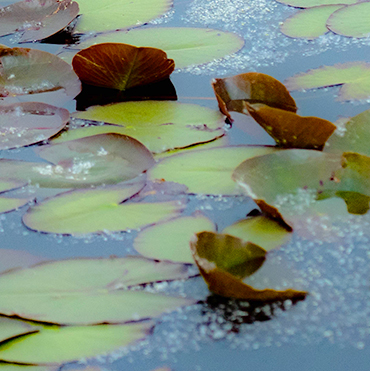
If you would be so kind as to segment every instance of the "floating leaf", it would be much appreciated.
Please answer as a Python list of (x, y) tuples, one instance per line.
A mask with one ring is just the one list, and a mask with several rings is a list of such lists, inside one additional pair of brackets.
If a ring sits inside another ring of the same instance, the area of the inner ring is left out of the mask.
[(106, 187), (90, 190), (82, 190), (63, 193), (42, 202), (29, 209), (22, 219), (24, 223), (29, 229), (50, 233), (72, 234), (101, 233), (105, 231), (122, 231), (141, 228), (147, 225), (152, 224), (175, 217), (182, 211), (183, 207), (180, 202), (176, 201), (146, 203), (142, 202), (122, 202), (136, 193), (142, 188), (142, 183), (122, 187), (118, 186)]
[(72, 99), (81, 91), (81, 83), (69, 64), (65, 62), (58, 57), (50, 53), (34, 49), (20, 48), (0, 48), (0, 61), (1, 65), (0, 78), (0, 97), (3, 97), (3, 103), (13, 103), (19, 101), (26, 101), (41, 102), (55, 104), (59, 106)]
[(104, 31), (129, 28), (136, 27), (146, 23), (152, 19), (160, 16), (169, 10), (172, 4), (172, 0), (135, 0), (135, 2), (130, 2), (118, 0), (104, 0), (104, 2), (97, 0), (79, 0), (78, 2), (82, 16), (77, 26), (77, 31), (81, 32), (96, 31)]
[(0, 177), (0, 193), (10, 190), (11, 190), (23, 187), (24, 186), (28, 183), (26, 182), (17, 180), (7, 179), (1, 179)]
[(291, 16), (284, 21), (280, 28), (281, 32), (287, 36), (294, 38), (305, 38), (311, 40), (323, 35), (329, 31), (326, 24), (329, 17), (332, 13), (339, 9), (343, 7), (343, 5), (326, 5), (322, 6), (312, 7), (299, 12)]
[(327, 140), (337, 127), (329, 121), (316, 117), (304, 117), (300, 116), (295, 113), (280, 109), (270, 107), (264, 104), (252, 104), (246, 103), (248, 111), (250, 114), (267, 132), (276, 141), (277, 145), (286, 148), (297, 148), (322, 150)]
[(23, 365), (12, 363), (8, 363), (0, 361), (0, 370), (3, 371), (55, 371), (59, 370), (57, 368), (53, 368), (49, 366), (35, 366)]
[(20, 199), (16, 198), (4, 197), (0, 197), (0, 214), (3, 213), (9, 212), (19, 208), (25, 205), (29, 202), (32, 200), (29, 198), (22, 198)]
[(36, 332), (38, 331), (35, 326), (31, 326), (26, 323), (25, 322), (0, 316), (0, 326), (1, 330), (0, 337), (0, 343), (14, 337), (30, 333)]
[(134, 241), (134, 248), (142, 255), (149, 258), (161, 260), (168, 260), (176, 262), (180, 262), (194, 264), (189, 243), (192, 236), (197, 233), (203, 231), (216, 231), (216, 226), (212, 221), (200, 214), (200, 215), (180, 217), (169, 221), (149, 227), (140, 232)]
[[(23, 318), (44, 322), (64, 324), (82, 325), (102, 323), (119, 323), (157, 316), (166, 311), (170, 311), (182, 306), (193, 304), (193, 300), (153, 294), (142, 291), (133, 291), (121, 290), (129, 286), (158, 281), (189, 278), (189, 273), (184, 265), (152, 261), (139, 257), (128, 257), (124, 258), (92, 259), (74, 259), (39, 264), (31, 268), (14, 270), (0, 275), (0, 296), (5, 299), (0, 303), (0, 312), (9, 315), (17, 315)], [(14, 361), (3, 356), (0, 349), (0, 359)]]
[(150, 180), (162, 179), (187, 185), (189, 193), (211, 194), (222, 195), (231, 195), (240, 194), (241, 190), (236, 188), (234, 183), (231, 178), (232, 171), (242, 162), (248, 158), (262, 155), (276, 151), (273, 147), (241, 146), (231, 146), (227, 147), (212, 148), (207, 150), (198, 150), (187, 153), (183, 153), (165, 158), (158, 163), (147, 173)]
[(13, 268), (30, 266), (40, 262), (43, 260), (42, 258), (32, 255), (26, 251), (20, 250), (5, 249), (1, 248), (0, 251), (0, 272), (3, 271), (9, 270)]
[(198, 143), (210, 141), (224, 134), (224, 116), (215, 110), (193, 104), (189, 104), (167, 101), (145, 101), (141, 102), (126, 102), (102, 106), (93, 106), (86, 111), (74, 113), (73, 117), (86, 120), (103, 121), (117, 126), (96, 126), (75, 130), (70, 130), (55, 139), (54, 143), (102, 133), (111, 132), (128, 135), (140, 141), (151, 151), (155, 153), (165, 152), (171, 149), (186, 147)]
[(0, 36), (18, 32), (23, 32), (19, 42), (36, 41), (49, 37), (66, 27), (79, 13), (78, 3), (70, 0), (31, 0), (33, 1), (26, 0), (12, 4), (0, 9)]
[(91, 326), (79, 326), (55, 328), (46, 328), (38, 333), (25, 336), (19, 338), (0, 346), (0, 358), (9, 362), (13, 362), (33, 364), (53, 364), (78, 360), (87, 357), (94, 357), (98, 354), (103, 354), (128, 345), (143, 338), (148, 335), (153, 326), (152, 322), (139, 323), (113, 326), (109, 325)]
[(216, 96), (218, 101), (220, 110), (231, 119), (231, 117), (228, 111), (233, 111), (248, 114), (246, 103), (262, 103), (277, 108), (287, 110), (295, 113), (297, 109), (294, 99), (290, 95), (285, 86), (271, 76), (260, 73), (251, 72), (220, 79), (215, 79), (212, 84)]
[(343, 4), (343, 5), (356, 3), (359, 0), (339, 0), (341, 1), (335, 0), (280, 0), (277, 2), (281, 3), (295, 7), (302, 8), (309, 8), (318, 6)]
[(330, 16), (327, 22), (327, 27), (332, 31), (338, 34), (351, 37), (358, 37), (356, 38), (366, 37), (370, 35), (370, 27), (369, 23), (370, 9), (370, 2), (359, 2), (359, 3), (347, 6), (342, 8), (338, 10)]
[(275, 221), (265, 216), (257, 216), (251, 217), (239, 221), (223, 229), (222, 233), (237, 237), (244, 241), (253, 243), (261, 247), (267, 251), (274, 249), (284, 244), (289, 241), (291, 237), (291, 233), (285, 228)]
[(69, 112), (65, 109), (52, 106), (44, 103), (25, 102), (10, 105), (0, 106), (0, 150), (21, 147), (40, 142), (47, 139), (56, 134), (63, 129), (69, 120)]
[(338, 101), (355, 100), (362, 100), (370, 98), (370, 64), (363, 62), (350, 62), (342, 64), (337, 64), (333, 66), (325, 66), (302, 73), (289, 78), (284, 83), (289, 90), (295, 90), (319, 88), (338, 85), (343, 85), (340, 90), (337, 99)]
[(96, 86), (111, 88), (119, 90), (125, 90), (137, 86), (149, 84), (157, 82), (169, 77), (174, 69), (174, 60), (168, 59), (164, 51), (155, 48), (137, 47), (130, 45), (118, 43), (105, 43), (92, 46), (77, 53), (74, 57), (72, 63), (73, 68), (82, 82)]
[[(71, 47), (82, 49), (95, 44), (110, 42), (130, 44), (139, 47), (151, 47), (160, 49), (166, 52), (168, 58), (173, 59), (177, 68), (183, 68), (190, 65), (207, 63), (213, 61), (214, 59), (221, 58), (236, 52), (242, 48), (244, 44), (244, 40), (236, 34), (206, 28), (171, 27), (157, 27), (155, 28), (149, 28), (103, 34), (86, 40), (79, 44)], [(151, 2), (154, 0), (146, 0)]]

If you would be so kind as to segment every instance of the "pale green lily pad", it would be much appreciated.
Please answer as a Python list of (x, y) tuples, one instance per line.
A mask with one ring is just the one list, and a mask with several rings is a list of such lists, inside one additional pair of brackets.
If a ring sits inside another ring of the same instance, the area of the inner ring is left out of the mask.
[(295, 7), (302, 8), (308, 8), (325, 5), (334, 5), (343, 4), (343, 5), (356, 3), (359, 0), (339, 0), (341, 1), (335, 0), (280, 0), (277, 2), (281, 3)]
[(0, 316), (0, 330), (1, 328), (0, 337), (0, 343), (14, 337), (38, 331), (35, 327), (31, 326), (26, 323), (22, 321)]
[(165, 158), (155, 165), (148, 173), (148, 177), (152, 180), (161, 179), (187, 185), (189, 193), (225, 195), (235, 195), (239, 194), (243, 191), (237, 188), (231, 177), (232, 171), (242, 162), (248, 158), (262, 155), (276, 151), (274, 147), (240, 146), (230, 146), (194, 151), (187, 153), (182, 153)]
[(119, 323), (153, 317), (182, 306), (193, 304), (194, 300), (152, 294), (142, 291), (128, 291), (123, 289), (135, 285), (166, 280), (181, 279), (189, 278), (190, 274), (185, 265), (162, 262), (156, 262), (140, 257), (128, 257), (124, 258), (92, 259), (75, 259), (38, 264), (32, 268), (13, 270), (0, 275), (0, 296), (5, 299), (0, 303), (0, 313), (8, 315), (17, 315), (25, 319), (51, 323), (75, 325), (83, 325), (105, 323)]
[(338, 10), (330, 16), (327, 22), (327, 27), (332, 31), (338, 34), (351, 37), (366, 37), (370, 35), (370, 26), (369, 22), (370, 14), (370, 2), (359, 2), (361, 3), (350, 5)]
[(164, 223), (149, 227), (140, 232), (134, 241), (134, 248), (142, 255), (148, 258), (193, 264), (194, 262), (190, 249), (190, 240), (193, 235), (202, 231), (215, 231), (216, 227), (214, 223), (203, 215), (197, 215), (193, 216), (187, 216), (174, 219)]
[(6, 192), (6, 191), (15, 189), (20, 188), (26, 185), (28, 183), (26, 182), (18, 180), (5, 179), (1, 179), (0, 177), (0, 193)]
[(102, 1), (96, 0), (79, 0), (78, 2), (82, 16), (77, 25), (77, 32), (85, 32), (94, 31), (98, 32), (136, 27), (148, 22), (149, 21), (160, 16), (169, 10), (172, 5), (172, 0), (137, 0), (134, 2), (130, 1), (112, 0), (106, 0)]
[(338, 101), (355, 100), (364, 100), (370, 98), (370, 64), (363, 62), (350, 62), (342, 64), (338, 64), (331, 66), (325, 66), (311, 70), (305, 73), (301, 73), (287, 79), (284, 83), (289, 90), (300, 90), (318, 88), (339, 85), (343, 85), (340, 89), (337, 99)]
[(330, 15), (337, 10), (343, 7), (342, 5), (327, 5), (323, 6), (318, 6), (303, 10), (291, 16), (284, 21), (280, 28), (281, 32), (287, 36), (294, 38), (305, 38), (310, 40), (316, 38), (330, 31), (329, 30), (326, 25), (326, 23)]
[(215, 59), (221, 58), (236, 52), (242, 48), (244, 44), (244, 40), (238, 35), (233, 33), (210, 29), (179, 27), (171, 28), (158, 27), (154, 28), (150, 28), (110, 33), (99, 35), (89, 39), (71, 48), (83, 49), (96, 44), (110, 42), (130, 44), (138, 47), (142, 46), (158, 48), (166, 52), (167, 57), (174, 60), (176, 68), (183, 68), (192, 65), (201, 64), (213, 61)]
[(245, 241), (251, 242), (261, 247), (267, 251), (274, 249), (286, 243), (290, 240), (292, 234), (288, 231), (276, 221), (264, 216), (257, 216), (241, 220), (223, 229), (222, 233), (231, 235), (239, 238)]
[(123, 188), (119, 186), (106, 187), (90, 190), (81, 190), (63, 193), (42, 202), (30, 208), (23, 217), (24, 224), (31, 229), (44, 232), (77, 235), (91, 233), (98, 233), (136, 229), (175, 217), (183, 210), (184, 206), (178, 201), (154, 202), (150, 203), (144, 202), (121, 202), (137, 193), (142, 187), (142, 183)]
[(128, 345), (147, 336), (153, 326), (153, 322), (145, 322), (143, 323), (120, 325), (81, 326), (44, 329), (38, 333), (25, 336), (12, 341), (0, 347), (0, 358), (9, 362), (15, 362), (33, 364), (53, 364), (74, 361), (83, 358), (96, 356), (98, 354), (103, 354)]
[(0, 197), (0, 214), (3, 213), (9, 212), (17, 209), (27, 204), (27, 203), (31, 201), (31, 199), (29, 198), (22, 198), (20, 199), (16, 198), (4, 197)]
[(130, 102), (118, 103), (105, 106), (94, 106), (83, 112), (74, 113), (73, 117), (81, 119), (109, 123), (114, 125), (95, 126), (67, 131), (52, 142), (57, 143), (103, 133), (115, 133), (128, 135), (143, 143), (149, 150), (155, 153), (159, 153), (178, 148), (182, 148), (199, 143), (207, 142), (224, 135), (223, 127), (225, 118), (222, 114), (215, 110), (193, 104), (186, 104), (168, 101), (145, 101), (141, 102)]

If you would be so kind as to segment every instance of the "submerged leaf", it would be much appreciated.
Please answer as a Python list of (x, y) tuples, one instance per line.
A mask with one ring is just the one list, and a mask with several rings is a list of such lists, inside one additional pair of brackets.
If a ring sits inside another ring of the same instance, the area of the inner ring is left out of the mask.
[(169, 77), (174, 69), (174, 60), (168, 59), (164, 51), (153, 48), (137, 47), (130, 45), (118, 43), (104, 43), (92, 46), (77, 53), (73, 59), (72, 64), (74, 70), (77, 74), (82, 82), (96, 86), (111, 88), (119, 90), (125, 90), (137, 86), (149, 84), (157, 82)]
[(337, 100), (341, 101), (352, 100), (362, 100), (370, 98), (370, 64), (363, 62), (347, 62), (349, 63), (338, 64), (331, 66), (325, 66), (311, 70), (305, 73), (298, 74), (287, 79), (284, 83), (289, 90), (297, 90), (319, 88), (338, 85), (343, 85), (340, 89)]

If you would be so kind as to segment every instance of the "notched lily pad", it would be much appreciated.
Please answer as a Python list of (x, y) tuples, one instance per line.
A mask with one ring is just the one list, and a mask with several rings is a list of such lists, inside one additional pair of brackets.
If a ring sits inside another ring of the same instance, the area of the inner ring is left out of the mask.
[(126, 90), (136, 86), (149, 84), (157, 82), (169, 77), (175, 67), (174, 60), (168, 59), (164, 51), (155, 48), (137, 47), (130, 45), (119, 43), (104, 43), (92, 46), (77, 53), (72, 60), (72, 65), (74, 70), (82, 82), (91, 85), (122, 90)]
[(305, 73), (301, 73), (287, 79), (284, 83), (289, 90), (300, 90), (326, 87), (331, 86), (341, 85), (337, 99), (338, 101), (357, 100), (365, 100), (370, 98), (370, 63), (362, 62), (347, 62), (349, 63), (338, 64), (331, 66), (325, 66), (315, 69), (310, 70)]
[(262, 103), (272, 107), (278, 108), (293, 112), (296, 112), (297, 108), (294, 100), (290, 95), (286, 87), (277, 80), (270, 76), (262, 73), (251, 72), (220, 79), (215, 79), (212, 84), (221, 112), (231, 119), (229, 111), (235, 111), (241, 113), (248, 114), (246, 103)]

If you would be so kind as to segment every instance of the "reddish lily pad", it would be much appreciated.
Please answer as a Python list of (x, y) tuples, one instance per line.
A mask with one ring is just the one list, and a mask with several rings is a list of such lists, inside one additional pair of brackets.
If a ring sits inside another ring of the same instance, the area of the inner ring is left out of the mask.
[(168, 59), (164, 51), (155, 48), (137, 47), (130, 45), (118, 43), (104, 43), (92, 46), (77, 53), (73, 59), (72, 64), (74, 70), (77, 74), (82, 82), (91, 85), (121, 90), (126, 90), (133, 87), (157, 82), (167, 78), (174, 71), (174, 60)]
[(7, 149), (16, 148), (37, 143), (47, 139), (61, 131), (66, 125), (69, 120), (69, 114), (68, 110), (42, 103), (28, 102), (0, 106), (0, 150)]
[(25, 0), (7, 6), (0, 9), (0, 36), (18, 32), (23, 33), (19, 42), (37, 41), (48, 37), (56, 33), (66, 27), (79, 13), (78, 3), (71, 0)]
[(298, 74), (287, 79), (284, 83), (289, 90), (298, 90), (319, 88), (338, 85), (342, 85), (337, 98), (338, 101), (355, 100), (364, 100), (370, 98), (370, 63), (360, 62), (347, 62), (349, 63), (338, 64), (331, 66), (325, 66), (311, 70), (305, 73)]
[(58, 57), (50, 53), (34, 49), (22, 48), (0, 48), (0, 61), (1, 65), (0, 76), (0, 95), (3, 103), (12, 103), (22, 101), (42, 102), (46, 103), (55, 104), (59, 106), (72, 99), (81, 91), (81, 83), (69, 64), (65, 62)]

